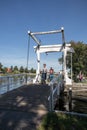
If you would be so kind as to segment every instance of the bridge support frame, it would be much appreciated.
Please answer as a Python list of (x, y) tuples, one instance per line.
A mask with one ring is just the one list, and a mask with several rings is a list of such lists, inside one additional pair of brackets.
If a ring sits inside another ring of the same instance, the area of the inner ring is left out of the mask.
[[(36, 73), (36, 77), (34, 81), (34, 84), (36, 82), (40, 82), (40, 53), (44, 53), (44, 52), (46, 53), (49, 52), (47, 53), (52, 52), (60, 52), (60, 51), (64, 53), (64, 58), (63, 56), (64, 61), (63, 66), (64, 72), (64, 76), (65, 84), (67, 84), (71, 85), (72, 83), (71, 79), (69, 79), (67, 74), (66, 67), (66, 59), (67, 51), (70, 51), (70, 46), (72, 45), (68, 44), (65, 44), (64, 32), (64, 28), (62, 26), (60, 30), (49, 31), (45, 32), (33, 32), (33, 33), (29, 31), (28, 32), (28, 33), (37, 44), (37, 46), (34, 46), (35, 52), (36, 50), (37, 58), (37, 67), (38, 65)], [(50, 45), (42, 46), (41, 43), (35, 36), (38, 35), (51, 34), (55, 34), (56, 33), (62, 33), (62, 44), (60, 45), (61, 44), (57, 45)]]

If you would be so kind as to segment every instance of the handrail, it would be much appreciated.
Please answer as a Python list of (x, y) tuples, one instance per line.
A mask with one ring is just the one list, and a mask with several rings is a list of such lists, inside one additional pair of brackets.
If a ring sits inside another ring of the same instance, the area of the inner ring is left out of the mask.
[(53, 80), (51, 80), (50, 84), (49, 82), (50, 90), (50, 94), (48, 98), (49, 103), (49, 107), (50, 111), (54, 111), (54, 102), (55, 98), (54, 100), (55, 96), (54, 98), (55, 92), (57, 96), (56, 97), (60, 96), (61, 91), (63, 91), (63, 85), (64, 81), (62, 77), (62, 75), (58, 75), (58, 77), (54, 77)]
[(2, 76), (0, 78), (0, 94), (2, 94), (12, 90), (21, 86), (25, 84), (26, 82), (26, 74), (16, 74), (12, 75)]

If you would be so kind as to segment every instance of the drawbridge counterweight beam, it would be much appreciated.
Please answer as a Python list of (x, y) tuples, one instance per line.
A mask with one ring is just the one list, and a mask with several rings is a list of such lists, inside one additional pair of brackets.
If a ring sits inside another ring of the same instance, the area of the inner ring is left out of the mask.
[(28, 35), (30, 32), (30, 35), (40, 35), (49, 34), (60, 33), (65, 30), (63, 28), (59, 30), (50, 31), (42, 32), (32, 32), (28, 31)]
[(64, 28), (62, 26), (60, 30), (56, 30), (43, 32), (34, 32), (28, 31), (28, 35), (30, 35), (35, 42), (39, 45), (41, 45), (41, 41), (40, 43), (39, 40), (34, 36), (36, 35), (40, 35), (51, 34), (62, 33), (62, 39), (63, 45), (65, 43), (64, 34)]

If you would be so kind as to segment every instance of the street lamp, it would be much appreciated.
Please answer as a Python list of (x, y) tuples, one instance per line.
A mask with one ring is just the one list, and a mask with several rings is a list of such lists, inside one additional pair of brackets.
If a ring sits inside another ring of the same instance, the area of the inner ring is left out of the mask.
[(73, 48), (71, 47), (70, 51), (71, 55), (71, 83), (72, 81), (72, 53), (74, 53), (75, 52)]

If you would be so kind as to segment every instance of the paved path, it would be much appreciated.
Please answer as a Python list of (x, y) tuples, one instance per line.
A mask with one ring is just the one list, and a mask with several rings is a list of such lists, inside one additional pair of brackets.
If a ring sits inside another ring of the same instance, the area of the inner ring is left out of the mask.
[(17, 89), (9, 92), (5, 94), (0, 97), (0, 130), (36, 130), (44, 114), (48, 111), (49, 107), (48, 98), (50, 91), (50, 87), (46, 85), (26, 85), (28, 86), (24, 86)]

